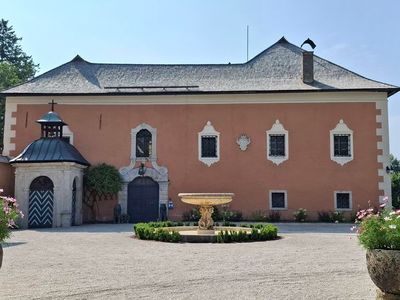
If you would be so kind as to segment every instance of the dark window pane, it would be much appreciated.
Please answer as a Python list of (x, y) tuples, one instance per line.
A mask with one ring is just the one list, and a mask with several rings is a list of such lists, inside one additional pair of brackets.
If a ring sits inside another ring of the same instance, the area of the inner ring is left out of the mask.
[(269, 155), (272, 156), (285, 156), (285, 135), (270, 135), (270, 151)]
[(285, 208), (285, 194), (282, 192), (274, 192), (272, 193), (271, 194), (271, 204), (272, 208)]
[(213, 136), (205, 136), (201, 137), (201, 157), (217, 157), (217, 137)]
[(348, 134), (343, 134), (341, 135), (334, 135), (334, 156), (345, 157), (347, 157), (351, 156), (350, 141), (350, 135)]
[(336, 195), (336, 199), (337, 209), (350, 209), (350, 194), (348, 193), (337, 193)]
[(149, 157), (151, 154), (151, 150), (152, 136), (150, 132), (146, 129), (142, 129), (137, 133), (136, 138), (136, 157)]

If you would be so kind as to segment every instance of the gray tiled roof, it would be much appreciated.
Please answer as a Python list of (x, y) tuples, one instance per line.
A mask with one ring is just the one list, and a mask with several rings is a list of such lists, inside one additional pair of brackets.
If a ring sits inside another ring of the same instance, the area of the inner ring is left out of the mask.
[(28, 95), (87, 94), (132, 94), (155, 93), (209, 93), (232, 92), (269, 92), (292, 91), (359, 90), (384, 90), (391, 94), (397, 91), (398, 87), (368, 79), (328, 61), (314, 55), (314, 81), (311, 85), (302, 82), (302, 54), (304, 50), (290, 43), (283, 38), (246, 63), (236, 64), (180, 65), (109, 64), (93, 63), (88, 62), (77, 56), (71, 61), (47, 72), (21, 85), (8, 89), (2, 93), (9, 95)]

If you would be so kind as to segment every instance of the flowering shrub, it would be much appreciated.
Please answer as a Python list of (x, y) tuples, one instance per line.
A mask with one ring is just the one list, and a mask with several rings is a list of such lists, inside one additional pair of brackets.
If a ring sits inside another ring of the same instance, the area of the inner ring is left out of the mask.
[(354, 226), (351, 230), (357, 230), (359, 241), (363, 247), (370, 250), (373, 249), (400, 250), (400, 209), (396, 210), (393, 210), (385, 208), (387, 197), (386, 197), (384, 202), (378, 210), (371, 208), (359, 211), (356, 216), (356, 224), (359, 226)]
[(307, 210), (303, 208), (299, 208), (298, 210), (293, 213), (295, 221), (298, 222), (305, 222), (307, 218)]
[[(4, 241), (5, 239), (10, 237), (10, 228), (16, 227), (15, 223), (18, 218), (23, 216), (22, 212), (18, 208), (15, 198), (0, 196), (0, 242)], [(4, 191), (0, 188), (0, 193)]]

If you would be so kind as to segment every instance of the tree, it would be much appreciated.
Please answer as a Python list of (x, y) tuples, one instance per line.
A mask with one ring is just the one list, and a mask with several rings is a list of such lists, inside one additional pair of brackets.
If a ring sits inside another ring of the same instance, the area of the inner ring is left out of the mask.
[(96, 221), (96, 209), (98, 209), (98, 202), (106, 200), (112, 200), (116, 195), (122, 188), (123, 182), (117, 169), (113, 166), (102, 163), (89, 168), (84, 177), (84, 192), (83, 203), (91, 210), (93, 219)]
[(398, 173), (400, 172), (400, 162), (396, 157), (395, 159), (394, 155), (390, 154), (390, 162), (391, 168), (393, 172)]
[[(34, 76), (40, 66), (34, 63), (32, 57), (27, 55), (22, 49), (19, 43), (22, 39), (15, 34), (13, 27), (9, 25), (7, 20), (1, 19), (0, 22), (0, 91), (30, 79)], [(3, 146), (4, 113), (5, 99), (0, 96), (0, 150), (2, 150)]]

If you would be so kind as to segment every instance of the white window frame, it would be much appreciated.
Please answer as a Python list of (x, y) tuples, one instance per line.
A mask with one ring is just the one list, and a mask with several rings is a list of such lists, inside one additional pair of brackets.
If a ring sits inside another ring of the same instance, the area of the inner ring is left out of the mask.
[(63, 137), (69, 137), (69, 142), (72, 146), (74, 143), (74, 135), (72, 131), (70, 129), (68, 125), (64, 125), (62, 130), (63, 134), (62, 133)]
[[(269, 206), (270, 210), (287, 210), (288, 208), (287, 191), (288, 190), (269, 190)], [(284, 193), (284, 208), (276, 208), (272, 207), (272, 193)]]
[[(352, 192), (350, 191), (334, 191), (334, 207), (336, 211), (352, 211), (353, 209), (353, 205)], [(338, 208), (337, 205), (337, 194), (340, 193), (348, 193), (349, 195), (349, 208)]]
[[(267, 153), (267, 159), (274, 163), (274, 164), (278, 165), (289, 159), (289, 136), (288, 132), (284, 127), (279, 121), (280, 120), (276, 120), (271, 129), (266, 131), (267, 138), (266, 139), (267, 147), (266, 145)], [(270, 136), (273, 135), (284, 135), (285, 137), (285, 155), (283, 156), (270, 156)]]
[[(198, 159), (209, 167), (220, 160), (220, 134), (213, 126), (210, 121), (207, 121), (207, 122), (202, 131), (198, 133)], [(202, 137), (215, 137), (216, 139), (216, 151), (217, 157), (202, 157)]]
[[(334, 129), (330, 130), (330, 156), (331, 160), (337, 163), (342, 166), (347, 163), (353, 160), (354, 158), (354, 151), (353, 134), (353, 130), (352, 130), (344, 123), (343, 119), (341, 119)], [(334, 136), (337, 135), (349, 135), (350, 149), (350, 156), (335, 156), (334, 151)]]
[[(156, 145), (157, 137), (157, 129), (152, 127), (149, 125), (145, 123), (141, 123), (136, 127), (132, 129), (131, 130), (131, 159), (134, 163), (138, 161), (141, 162), (150, 161), (155, 162), (157, 159), (157, 149)], [(136, 157), (136, 136), (138, 132), (143, 129), (146, 129), (150, 132), (152, 136), (151, 153), (149, 157)]]

